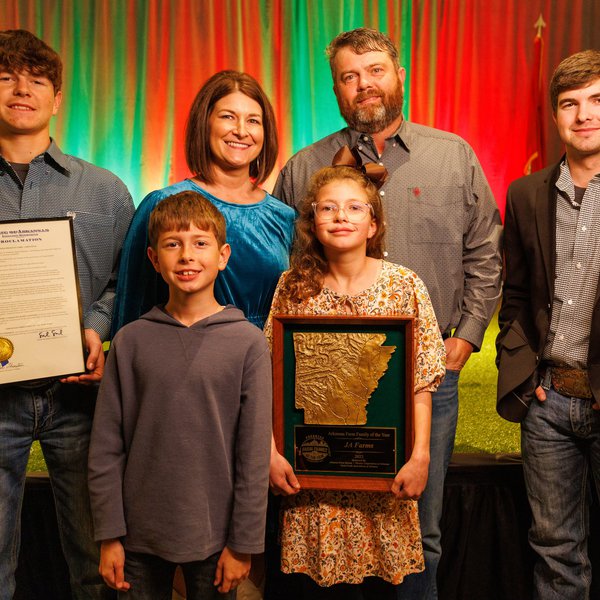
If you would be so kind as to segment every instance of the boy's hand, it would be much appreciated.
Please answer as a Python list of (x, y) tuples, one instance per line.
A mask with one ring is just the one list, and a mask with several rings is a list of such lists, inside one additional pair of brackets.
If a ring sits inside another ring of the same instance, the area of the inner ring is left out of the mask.
[(77, 383), (89, 385), (100, 381), (103, 375), (105, 360), (102, 344), (99, 334), (94, 329), (84, 329), (86, 350), (88, 354), (86, 360), (86, 368), (88, 372), (82, 375), (69, 377), (61, 379), (61, 383)]
[(251, 561), (251, 555), (239, 553), (232, 550), (226, 546), (223, 550), (219, 559), (217, 566), (214, 583), (219, 593), (224, 594), (234, 589), (244, 580), (248, 577), (250, 571)]
[(130, 584), (124, 580), (124, 572), (125, 554), (124, 549), (121, 543), (117, 538), (113, 540), (104, 540), (101, 544), (101, 553), (99, 571), (105, 582), (110, 588), (121, 591), (128, 591), (130, 588)]
[(391, 491), (400, 499), (406, 500), (411, 499), (415, 500), (419, 498), (425, 489), (428, 477), (429, 458), (424, 456), (422, 457), (413, 454), (409, 460), (400, 470), (397, 474), (392, 484)]
[(269, 478), (270, 489), (274, 495), (293, 495), (300, 491), (300, 485), (289, 462), (272, 446), (271, 454)]

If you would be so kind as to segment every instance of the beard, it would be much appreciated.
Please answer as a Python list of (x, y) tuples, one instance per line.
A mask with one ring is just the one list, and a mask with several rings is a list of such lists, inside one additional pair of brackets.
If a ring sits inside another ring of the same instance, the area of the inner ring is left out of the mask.
[[(338, 102), (341, 113), (344, 119), (351, 128), (362, 133), (372, 134), (382, 131), (401, 115), (403, 103), (403, 91), (399, 80), (394, 92), (387, 94), (375, 86), (372, 90), (358, 93), (351, 104), (342, 100), (338, 95)], [(372, 97), (377, 97), (381, 98), (381, 103), (357, 108), (357, 103)]]

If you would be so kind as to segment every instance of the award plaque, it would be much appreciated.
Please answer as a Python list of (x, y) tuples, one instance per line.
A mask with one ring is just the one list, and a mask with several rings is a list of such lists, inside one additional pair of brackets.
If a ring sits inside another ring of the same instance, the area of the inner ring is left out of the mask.
[(85, 369), (83, 328), (72, 219), (65, 218), (0, 222), (0, 384), (13, 383), (83, 373)]
[(291, 464), (303, 488), (352, 490), (388, 491), (397, 473), (410, 456), (413, 444), (413, 317), (302, 316), (276, 315), (273, 320), (274, 435), (278, 450)]

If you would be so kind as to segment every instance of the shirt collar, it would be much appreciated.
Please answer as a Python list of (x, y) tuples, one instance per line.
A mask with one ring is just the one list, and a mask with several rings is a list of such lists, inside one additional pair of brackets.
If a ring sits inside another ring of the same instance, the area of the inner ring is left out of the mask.
[[(388, 139), (394, 139), (408, 151), (410, 151), (410, 146), (412, 141), (413, 135), (411, 128), (411, 124), (403, 117), (401, 124), (398, 128)], [(370, 135), (356, 131), (350, 128), (347, 128), (349, 139), (349, 146), (352, 147), (356, 146), (359, 142), (364, 141), (362, 136), (367, 136), (370, 140)]]
[[(564, 191), (568, 188), (569, 184), (574, 186), (570, 172), (566, 155), (564, 155), (560, 163), (559, 168), (559, 176), (556, 182), (556, 186), (559, 190)], [(600, 182), (600, 173), (596, 173), (590, 181), (599, 180)]]
[(54, 163), (54, 165), (58, 167), (66, 173), (70, 173), (69, 165), (66, 155), (62, 152), (52, 138), (51, 143), (47, 150), (46, 150), (44, 154), (46, 161), (50, 164)]
[(555, 186), (559, 192), (563, 193), (558, 195), (561, 196), (571, 204), (575, 208), (580, 208), (579, 204), (575, 202), (575, 189), (567, 161), (565, 157), (562, 161), (559, 168), (559, 175), (556, 181)]
[(404, 117), (402, 122), (397, 130), (394, 135), (398, 142), (404, 146), (406, 150), (410, 152), (410, 148), (412, 144), (414, 133), (413, 135), (412, 126)]
[[(60, 170), (65, 173), (70, 173), (70, 170), (68, 166), (68, 161), (66, 155), (61, 151), (52, 138), (50, 145), (45, 152), (35, 157), (31, 163), (42, 156), (46, 163)], [(0, 162), (7, 166), (11, 164), (0, 154)]]
[(565, 157), (560, 164), (559, 171), (559, 175), (557, 180), (555, 184), (556, 188), (561, 191), (567, 193), (572, 192), (573, 188), (573, 183), (567, 161)]

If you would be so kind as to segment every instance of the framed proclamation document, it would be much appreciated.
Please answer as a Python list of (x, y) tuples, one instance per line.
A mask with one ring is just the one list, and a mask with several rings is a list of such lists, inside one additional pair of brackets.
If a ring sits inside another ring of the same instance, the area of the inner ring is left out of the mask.
[(52, 219), (0, 222), (0, 384), (14, 383), (51, 377), (60, 377), (85, 372), (84, 340), (72, 221), (70, 217)]
[(303, 488), (388, 491), (397, 473), (410, 456), (414, 441), (413, 418), (413, 317), (298, 316), (276, 315), (273, 319), (274, 436), (278, 450), (291, 464)]

